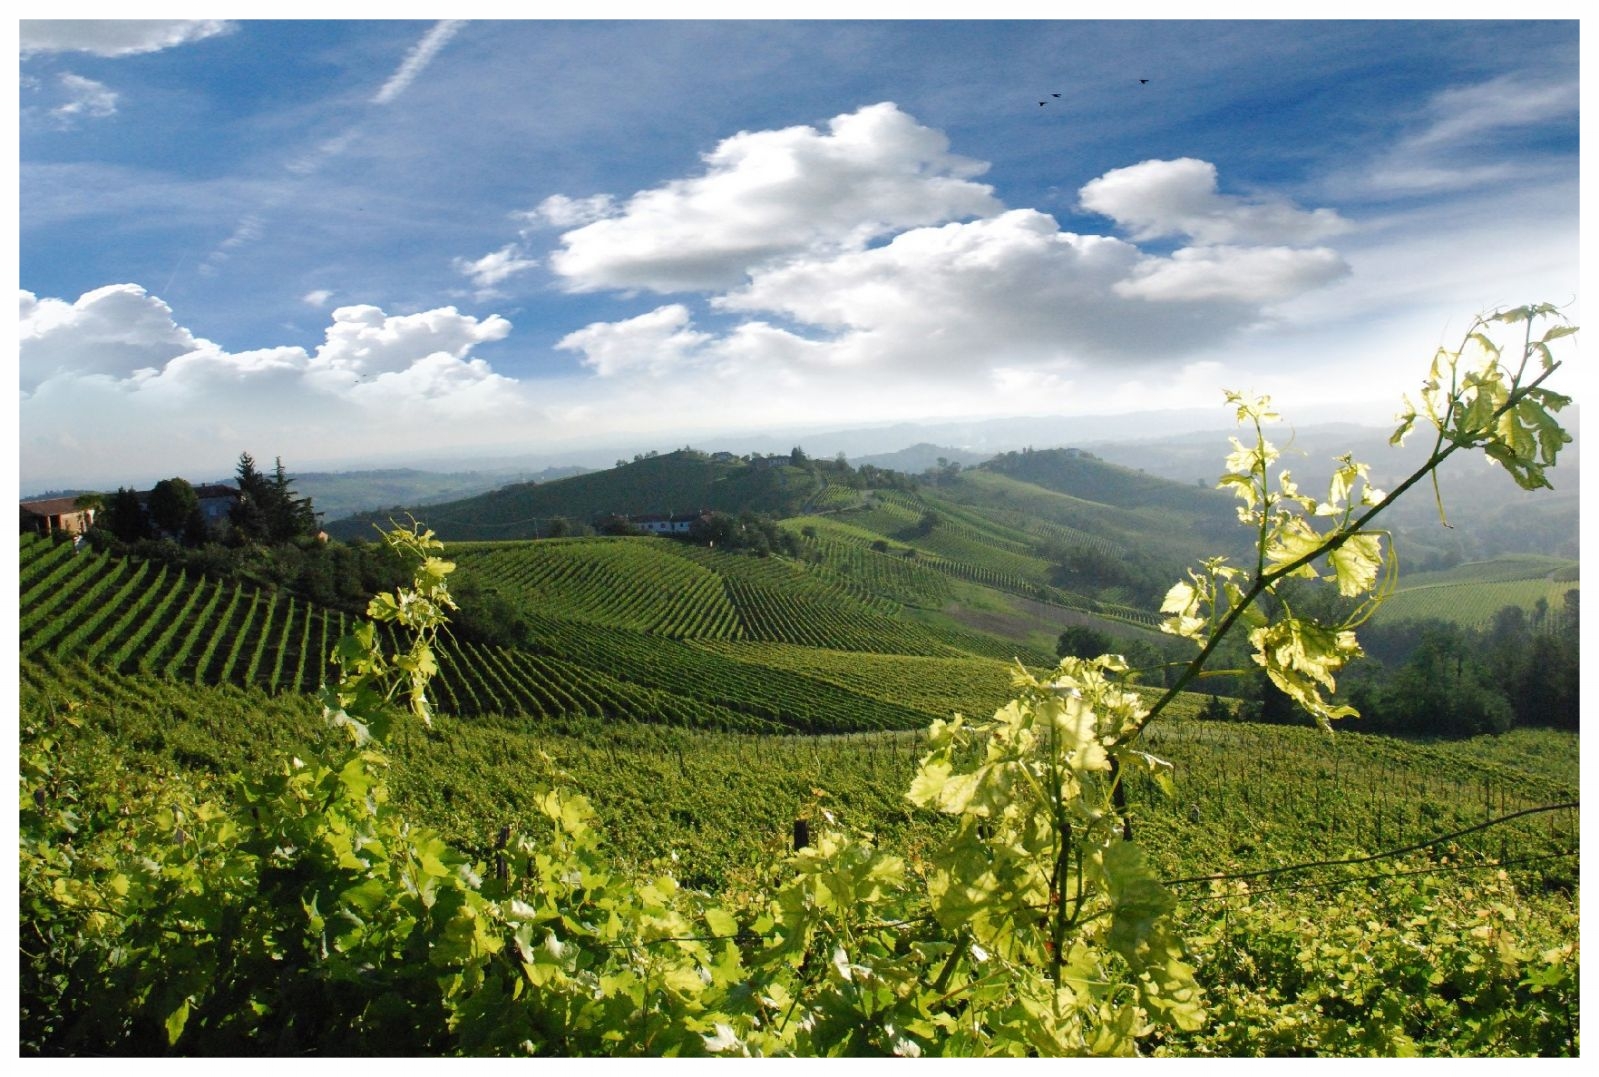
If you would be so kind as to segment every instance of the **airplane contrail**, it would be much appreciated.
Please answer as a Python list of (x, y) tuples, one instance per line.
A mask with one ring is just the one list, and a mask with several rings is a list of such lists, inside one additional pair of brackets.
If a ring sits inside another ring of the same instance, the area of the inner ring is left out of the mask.
[(466, 20), (441, 20), (413, 47), (399, 67), (381, 88), (371, 101), (376, 104), (386, 104), (399, 96), (426, 67), (437, 53), (464, 24)]

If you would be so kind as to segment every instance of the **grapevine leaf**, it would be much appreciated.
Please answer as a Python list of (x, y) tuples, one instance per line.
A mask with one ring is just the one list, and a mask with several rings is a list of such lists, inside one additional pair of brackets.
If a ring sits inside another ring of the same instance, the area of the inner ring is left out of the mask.
[(164, 1025), (169, 1046), (175, 1045), (182, 1034), (190, 1013), (190, 1004), (189, 999), (185, 997), (165, 1018)]
[(703, 914), (707, 925), (713, 934), (719, 936), (732, 936), (737, 934), (738, 929), (736, 919), (731, 915), (720, 908), (709, 907), (704, 910)]
[(1351, 535), (1328, 555), (1341, 595), (1351, 597), (1368, 593), (1374, 588), (1382, 564), (1381, 535), (1373, 532), (1360, 532)]
[(951, 763), (945, 759), (929, 759), (919, 768), (907, 794), (908, 799), (920, 807), (930, 807), (938, 803), (943, 788), (951, 774)]
[(1152, 779), (1166, 796), (1175, 796), (1175, 784), (1173, 778), (1175, 769), (1173, 764), (1143, 751), (1128, 749), (1122, 749), (1115, 754), (1120, 767), (1142, 771)]

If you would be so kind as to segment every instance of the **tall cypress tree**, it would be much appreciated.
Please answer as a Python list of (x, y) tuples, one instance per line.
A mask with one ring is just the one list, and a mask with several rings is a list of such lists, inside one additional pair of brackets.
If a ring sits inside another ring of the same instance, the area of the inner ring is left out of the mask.
[(286, 541), (297, 536), (314, 534), (317, 529), (316, 517), (309, 498), (300, 498), (292, 488), (280, 457), (276, 457), (271, 487), (271, 497), (270, 511), (273, 538), (277, 541)]
[(245, 541), (266, 541), (270, 536), (270, 520), (271, 486), (256, 468), (254, 460), (248, 452), (241, 452), (236, 474), (236, 480), (240, 495), (239, 500), (230, 511), (230, 519)]
[(153, 530), (135, 490), (119, 487), (107, 504), (101, 519), (97, 522), (108, 529), (120, 541), (129, 543), (153, 536)]

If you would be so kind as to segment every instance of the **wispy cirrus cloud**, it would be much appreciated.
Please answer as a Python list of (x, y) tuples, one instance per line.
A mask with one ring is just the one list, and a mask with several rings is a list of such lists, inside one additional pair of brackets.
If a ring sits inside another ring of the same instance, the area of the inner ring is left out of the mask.
[(490, 298), (497, 295), (496, 286), (511, 277), (537, 267), (540, 261), (527, 257), (519, 244), (512, 243), (475, 260), (456, 258), (454, 264), (457, 271), (468, 277), (474, 285), (478, 299)]
[(518, 218), (532, 225), (544, 225), (560, 228), (576, 228), (618, 213), (612, 195), (603, 194), (577, 199), (557, 194), (544, 199), (534, 210), (517, 214)]
[(1543, 79), (1520, 73), (1439, 91), (1416, 112), (1411, 128), (1358, 171), (1343, 173), (1336, 179), (1351, 189), (1379, 195), (1405, 195), (1457, 191), (1528, 180), (1564, 168), (1560, 159), (1551, 159), (1535, 141), (1539, 133), (1568, 124), (1579, 109), (1579, 89), (1576, 79)]
[[(444, 47), (465, 24), (465, 20), (442, 20), (429, 29), (409, 51), (396, 69), (371, 99), (371, 104), (388, 106), (411, 86)], [(265, 216), (291, 199), (296, 188), (291, 184), (280, 184), (262, 203), (243, 217), (230, 235), (205, 258), (198, 269), (204, 275), (215, 275), (237, 247), (260, 238), (265, 234)], [(322, 140), (312, 147), (293, 153), (284, 163), (284, 169), (297, 179), (303, 180), (316, 174), (330, 162), (341, 156), (361, 137), (362, 123), (355, 122), (334, 136)]]
[(54, 127), (68, 130), (81, 120), (106, 118), (117, 114), (118, 94), (103, 83), (69, 72), (62, 72), (47, 84), (36, 79), (24, 80), (37, 96), (49, 99), (43, 110)]

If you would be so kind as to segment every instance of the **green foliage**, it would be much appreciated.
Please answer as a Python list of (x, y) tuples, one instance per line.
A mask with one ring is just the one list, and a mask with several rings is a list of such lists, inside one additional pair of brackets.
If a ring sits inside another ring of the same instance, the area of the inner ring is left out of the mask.
[[(154, 525), (170, 535), (182, 536), (194, 529), (191, 519), (199, 516), (199, 500), (191, 485), (180, 476), (157, 482), (150, 492), (148, 503), (148, 514)], [(203, 534), (204, 526), (202, 521), (198, 530)]]
[[(1202, 644), (1189, 672), (1198, 676), (1208, 655), (1239, 619), (1244, 619), (1257, 662), (1275, 686), (1312, 714), (1325, 729), (1333, 719), (1355, 714), (1353, 707), (1330, 704), (1321, 693), (1335, 690), (1335, 675), (1360, 652), (1353, 630), (1379, 606), (1397, 574), (1392, 554), (1383, 552), (1384, 533), (1367, 527), (1391, 499), (1425, 478), (1434, 476), (1439, 465), (1461, 447), (1481, 447), (1527, 488), (1546, 484), (1543, 473), (1569, 438), (1548, 414), (1568, 401), (1541, 386), (1558, 366), (1547, 343), (1569, 334), (1566, 326), (1555, 326), (1534, 342), (1531, 335), (1534, 321), (1559, 316), (1554, 307), (1522, 307), (1477, 319), (1457, 352), (1439, 351), (1422, 393), (1424, 412), (1436, 431), (1435, 449), (1427, 461), (1389, 495), (1370, 487), (1366, 465), (1341, 457), (1323, 502), (1300, 493), (1289, 472), (1271, 472), (1279, 453), (1264, 437), (1261, 424), (1275, 417), (1268, 398), (1229, 393), (1240, 421), (1254, 425), (1256, 442), (1248, 447), (1236, 440), (1221, 485), (1239, 497), (1238, 518), (1256, 534), (1255, 564), (1246, 570), (1214, 557), (1169, 592), (1163, 606), (1166, 630)], [(1294, 615), (1281, 584), (1292, 579), (1334, 580), (1341, 596), (1361, 601), (1353, 610), (1330, 622)], [(1527, 335), (1520, 361), (1512, 367), (1500, 363), (1501, 351), (1485, 334), (1495, 326), (1527, 322)], [(1400, 444), (1421, 416), (1413, 405), (1408, 407), (1392, 440)], [(1281, 604), (1287, 616), (1268, 621), (1255, 603), (1264, 596)], [(1538, 359), (1537, 374), (1529, 380), (1529, 363)]]
[[(459, 851), (393, 804), (387, 746), (407, 724), (400, 701), (427, 732), (437, 636), (455, 604), (432, 531), (396, 527), (384, 540), (412, 568), (411, 584), (373, 597), (364, 620), (334, 650), (341, 678), (321, 694), (329, 731), (308, 762), (291, 757), (265, 773), (209, 783), (119, 772), (113, 757), (60, 760), (50, 728), (25, 728), (21, 742), (20, 897), (26, 927), (21, 1040), (26, 1053), (756, 1055), (1118, 1055), (1204, 1033), (1207, 1008), (1195, 959), (1184, 955), (1173, 894), (1132, 834), (1129, 785), (1173, 791), (1172, 763), (1149, 752), (1145, 735), (1238, 621), (1247, 627), (1256, 662), (1323, 725), (1344, 712), (1320, 695), (1358, 649), (1352, 629), (1381, 598), (1390, 563), (1370, 522), (1388, 499), (1365, 485), (1363, 466), (1342, 460), (1324, 502), (1300, 494), (1260, 432), (1269, 404), (1232, 395), (1241, 419), (1256, 426), (1255, 445), (1238, 444), (1224, 476), (1256, 541), (1248, 569), (1212, 558), (1167, 595), (1168, 630), (1200, 645), (1184, 676), (1151, 702), (1121, 657), (1067, 658), (1043, 678), (1018, 667), (1014, 699), (985, 722), (935, 721), (907, 795), (912, 805), (949, 819), (913, 856), (900, 856), (817, 809), (814, 832), (745, 902), (728, 902), (685, 888), (668, 870), (624, 870), (603, 852), (591, 803), (560, 784), (532, 795), (543, 822), (536, 836), (503, 829), (482, 861)], [(1415, 961), (1368, 973), (1372, 934), (1293, 933), (1299, 968), (1333, 972), (1335, 987), (1299, 986), (1280, 957), (1291, 944), (1271, 934), (1256, 964), (1275, 958), (1309, 1031), (1292, 1049), (1401, 1054), (1417, 1046), (1411, 1027), (1462, 1014), (1468, 1031), (1446, 1042), (1463, 1050), (1574, 1051), (1576, 947), (1538, 950), (1503, 930), (1515, 907), (1494, 902), (1426, 979), (1457, 994), (1412, 1022)], [(1528, 485), (1537, 485), (1563, 439), (1540, 383), (1554, 368), (1546, 335), (1526, 347), (1545, 373), (1527, 385), (1491, 360), (1426, 400), (1441, 446), (1402, 492), (1461, 445), (1480, 445)], [(1296, 614), (1290, 579), (1327, 579), (1358, 606), (1333, 624)], [(1223, 1010), (1257, 1026), (1274, 1019), (1263, 1006), (1219, 992)], [(1507, 323), (1552, 313), (1535, 307), (1489, 319)], [(1244, 963), (1237, 950), (1208, 951), (1206, 961)], [(1331, 1027), (1309, 1018), (1338, 1005)]]
[(279, 457), (276, 461), (273, 474), (269, 477), (259, 472), (249, 452), (243, 452), (236, 470), (236, 483), (240, 497), (229, 513), (239, 542), (268, 543), (285, 543), (299, 536), (312, 536), (318, 531), (317, 517), (309, 499), (297, 497)]
[(1063, 630), (1058, 640), (1056, 652), (1059, 657), (1087, 658), (1109, 652), (1112, 646), (1111, 638), (1105, 633), (1082, 625), (1072, 625)]
[(137, 491), (120, 487), (108, 501), (103, 511), (96, 516), (96, 530), (107, 531), (119, 541), (129, 543), (153, 536), (154, 532), (150, 521), (137, 495)]
[[(1392, 442), (1399, 445), (1423, 417), (1436, 431), (1435, 454), (1444, 447), (1479, 447), (1510, 474), (1524, 490), (1550, 486), (1545, 472), (1554, 465), (1559, 449), (1573, 440), (1552, 415), (1571, 403), (1571, 399), (1541, 386), (1558, 365), (1549, 344), (1576, 332), (1574, 325), (1554, 324), (1535, 340), (1532, 332), (1540, 320), (1561, 319), (1558, 309), (1548, 303), (1510, 309), (1475, 319), (1458, 350), (1439, 349), (1421, 391), (1419, 408), (1408, 400)], [(1506, 363), (1502, 347), (1487, 335), (1497, 326), (1519, 324), (1526, 326), (1521, 352)]]
[(1196, 963), (1213, 969), (1209, 993), (1211, 1020), (1204, 1029), (1171, 1037), (1165, 1049), (1189, 1056), (1331, 1055), (1336, 1056), (1577, 1056), (1578, 958), (1574, 909), (1556, 922), (1570, 941), (1552, 943), (1524, 895), (1505, 871), (1478, 873), (1463, 883), (1446, 858), (1395, 863), (1396, 876), (1377, 887), (1343, 886), (1321, 896), (1313, 912), (1269, 894), (1251, 897), (1246, 883), (1219, 883), (1191, 917), (1188, 937)]
[(1548, 610), (1529, 618), (1520, 605), (1503, 606), (1483, 628), (1471, 629), (1443, 620), (1380, 622), (1365, 629), (1367, 650), (1382, 664), (1365, 667), (1349, 695), (1365, 717), (1362, 727), (1385, 732), (1461, 735), (1485, 731), (1500, 731), (1512, 724), (1578, 728), (1579, 658), (1578, 619), (1573, 611), (1553, 617)]
[[(895, 799), (915, 771), (921, 746), (906, 735), (835, 738), (753, 738), (634, 727), (572, 727), (566, 735), (530, 733), (516, 721), (466, 723), (440, 718), (429, 735), (413, 724), (396, 728), (388, 777), (392, 803), (413, 823), (440, 827), (452, 845), (491, 865), (501, 824), (542, 841), (538, 788), (553, 783), (584, 791), (604, 820), (604, 854), (614, 869), (636, 877), (670, 871), (683, 886), (722, 888), (719, 904), (745, 923), (748, 894), (773, 891), (773, 868), (752, 873), (748, 865), (780, 862), (789, 819), (806, 812), (813, 785), (826, 784), (828, 812), (876, 834), (876, 847), (914, 865), (935, 834), (921, 824), (907, 832)], [(1151, 727), (1148, 747), (1177, 768), (1179, 800), (1135, 790), (1140, 840), (1167, 877), (1342, 855), (1351, 847), (1400, 846), (1482, 819), (1488, 797), (1495, 813), (1576, 796), (1578, 754), (1573, 736), (1530, 731), (1431, 746), (1366, 737), (1330, 740), (1306, 729), (1241, 725), (1202, 726), (1180, 719)], [(78, 795), (116, 783), (174, 786), (195, 779), (154, 760), (203, 760), (208, 773), (272, 771), (274, 757), (309, 759), (319, 722), (299, 696), (271, 698), (237, 689), (195, 689), (68, 666), (23, 664), (23, 729), (52, 729), (51, 765), (74, 772)], [(1204, 1029), (1232, 1037), (1227, 1048), (1208, 1048), (1188, 1037), (1162, 1037), (1162, 1053), (1250, 1052), (1240, 1032), (1225, 1029), (1240, 1006), (1267, 1007), (1274, 985), (1256, 976), (1245, 989), (1208, 955), (1213, 903), (1183, 901), (1176, 914), (1212, 1016)], [(1320, 889), (1273, 894), (1274, 916), (1290, 925), (1359, 932), (1371, 917), (1372, 897), (1329, 905)], [(1569, 945), (1576, 931), (1526, 901), (1533, 884), (1518, 884), (1518, 926), (1538, 951)], [(1527, 828), (1499, 828), (1474, 836), (1474, 846), (1496, 856), (1506, 829), (1513, 850), (1542, 850), (1545, 824), (1536, 817)], [(1421, 963), (1433, 961), (1434, 940), (1455, 930), (1441, 915), (1403, 935)], [(1448, 1010), (1434, 1021), (1431, 1035), (1412, 1034), (1423, 1054), (1452, 1053), (1440, 1040), (1460, 1027)], [(1322, 1026), (1321, 1050), (1349, 1040), (1328, 1019)], [(1289, 1025), (1275, 1039), (1277, 1052), (1294, 1051)], [(1558, 1009), (1545, 1009), (1547, 1021), (1576, 1028)], [(1510, 1029), (1496, 1054), (1517, 1051)], [(1469, 867), (1481, 853), (1456, 853), (1459, 866)], [(669, 851), (671, 868), (646, 866)], [(1479, 872), (1452, 875), (1474, 886)], [(1405, 881), (1380, 883), (1379, 897)], [(24, 942), (34, 937), (25, 915)]]

